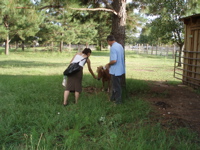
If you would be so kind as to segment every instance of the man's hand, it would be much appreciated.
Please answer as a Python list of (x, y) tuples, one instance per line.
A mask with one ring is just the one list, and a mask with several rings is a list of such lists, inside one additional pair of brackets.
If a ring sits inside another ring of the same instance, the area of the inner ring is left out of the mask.
[(107, 63), (105, 66), (106, 69), (109, 69), (110, 67), (109, 63), (108, 65)]

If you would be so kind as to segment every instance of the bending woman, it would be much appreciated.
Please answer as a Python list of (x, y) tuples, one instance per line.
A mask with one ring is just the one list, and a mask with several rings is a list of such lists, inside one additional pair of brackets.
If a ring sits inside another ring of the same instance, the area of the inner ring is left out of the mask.
[[(96, 79), (96, 77), (91, 68), (91, 63), (89, 57), (90, 56), (92, 52), (91, 49), (87, 48), (86, 48), (81, 52), (77, 53), (72, 59), (70, 62), (71, 63), (79, 62), (80, 67), (81, 65), (81, 70), (78, 72), (72, 75), (67, 77), (67, 81), (66, 86), (64, 93), (64, 100), (63, 104), (65, 107), (68, 103), (67, 104), (69, 94), (70, 92), (74, 92), (75, 94), (75, 103), (79, 102), (78, 101), (79, 96), (82, 91), (82, 82), (83, 72), (83, 68), (85, 64), (86, 63), (87, 63), (88, 69), (92, 76)], [(83, 59), (84, 58), (86, 59)]]

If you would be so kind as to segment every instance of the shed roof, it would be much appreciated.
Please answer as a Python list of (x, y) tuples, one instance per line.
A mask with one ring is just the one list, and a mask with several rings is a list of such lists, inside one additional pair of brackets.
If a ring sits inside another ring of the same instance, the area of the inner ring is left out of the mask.
[(184, 17), (179, 20), (181, 20), (193, 18), (200, 18), (200, 14), (195, 14), (193, 15)]
[(194, 15), (189, 16), (181, 18), (180, 17), (180, 21), (183, 21), (185, 25), (186, 24), (188, 24), (191, 20), (193, 23), (197, 23), (195, 22), (200, 18), (200, 14), (196, 14)]

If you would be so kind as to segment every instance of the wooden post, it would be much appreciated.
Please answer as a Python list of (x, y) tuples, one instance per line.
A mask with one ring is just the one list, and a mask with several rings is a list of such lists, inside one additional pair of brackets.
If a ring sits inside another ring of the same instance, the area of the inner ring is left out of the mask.
[(54, 42), (52, 40), (51, 45), (51, 50), (53, 51), (54, 46)]
[(172, 58), (174, 59), (175, 58), (175, 54), (176, 48), (175, 44), (173, 45), (172, 54)]
[(160, 52), (160, 56), (162, 56), (162, 52), (163, 48), (162, 50), (162, 45), (159, 45)]
[(142, 43), (141, 46), (141, 53), (144, 53), (144, 48)]
[(148, 43), (146, 49), (147, 47), (146, 52), (148, 55)]
[(145, 49), (145, 45), (143, 43), (143, 52), (144, 54), (146, 50)]
[(156, 45), (156, 54), (157, 56), (158, 46), (158, 45)]
[(151, 51), (151, 55), (153, 55), (153, 46), (152, 44)]
[(6, 37), (5, 46), (5, 54), (8, 55), (9, 55), (9, 36)]
[(166, 47), (166, 55), (168, 58), (168, 54), (170, 46), (168, 44)]
[(140, 47), (141, 47), (139, 43), (138, 48), (138, 55), (140, 52)]

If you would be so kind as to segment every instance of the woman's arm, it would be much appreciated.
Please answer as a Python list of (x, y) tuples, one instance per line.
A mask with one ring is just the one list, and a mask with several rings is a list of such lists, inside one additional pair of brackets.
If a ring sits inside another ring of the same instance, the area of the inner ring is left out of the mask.
[(91, 67), (91, 63), (89, 58), (88, 57), (87, 62), (88, 69), (92, 76), (96, 79), (96, 77)]

